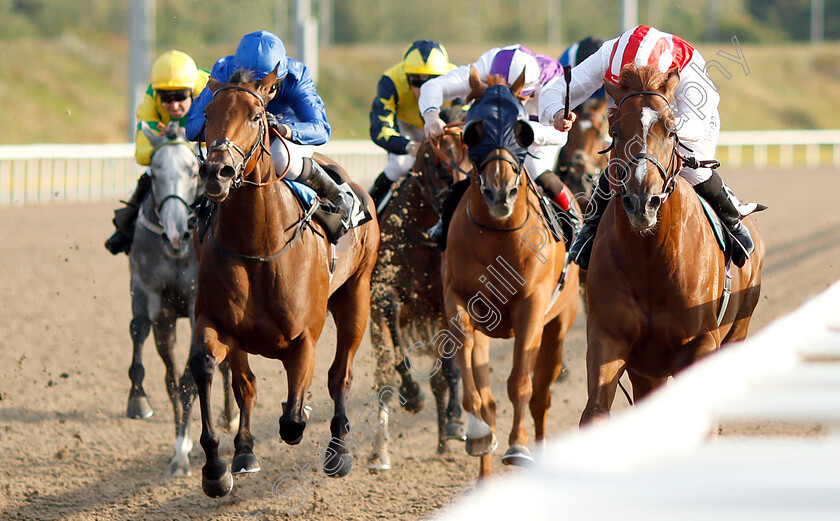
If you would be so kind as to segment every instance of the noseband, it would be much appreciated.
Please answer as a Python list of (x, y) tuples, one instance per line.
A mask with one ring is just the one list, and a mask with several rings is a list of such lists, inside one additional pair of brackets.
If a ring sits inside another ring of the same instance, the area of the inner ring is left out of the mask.
[(512, 165), (516, 174), (515, 182), (514, 186), (518, 186), (521, 180), (521, 176), (524, 170), (523, 165), (516, 156), (508, 151), (509, 155), (505, 154), (490, 154), (483, 159), (477, 170), (479, 172), (472, 177), (477, 178), (479, 184), (479, 188), (483, 191), (485, 187), (484, 175), (482, 175), (484, 167), (491, 162), (499, 160), (504, 161)]
[[(258, 148), (261, 147), (264, 152), (270, 153), (265, 144), (267, 131), (266, 118), (264, 113), (259, 122), (260, 127), (258, 136), (248, 152), (247, 153), (238, 145), (226, 137), (218, 139), (207, 145), (207, 154), (208, 156), (215, 151), (227, 152), (234, 163), (234, 177), (232, 183), (234, 189), (238, 188), (244, 183), (259, 187), (275, 182), (284, 176), (279, 176), (278, 178), (267, 183), (254, 182), (244, 179), (246, 174), (245, 169), (252, 160)], [(214, 99), (221, 91), (232, 90), (247, 92), (257, 98), (264, 110), (266, 104), (264, 99), (255, 91), (238, 85), (228, 85), (219, 88), (213, 94)], [(242, 160), (237, 163), (232, 151), (236, 151), (241, 156)], [(204, 157), (201, 157), (202, 163), (204, 162)]]
[[(181, 202), (187, 209), (190, 216), (194, 216), (194, 212), (188, 202), (183, 199), (179, 194), (169, 194), (159, 201), (157, 201), (153, 183), (151, 191), (155, 216), (159, 222), (159, 213), (164, 203), (170, 199), (175, 199)], [(190, 142), (183, 139), (175, 139), (158, 143), (152, 150), (152, 156), (160, 149), (165, 146), (187, 146), (193, 154), (195, 154), (194, 150)], [(152, 177), (154, 177), (154, 172), (151, 173)], [(195, 175), (192, 176), (194, 179)]]

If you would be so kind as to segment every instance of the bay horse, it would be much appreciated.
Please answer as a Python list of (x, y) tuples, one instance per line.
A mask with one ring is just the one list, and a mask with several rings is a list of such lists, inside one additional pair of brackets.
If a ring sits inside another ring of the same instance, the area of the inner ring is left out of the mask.
[(605, 148), (608, 131), (608, 124), (606, 112), (607, 98), (590, 98), (574, 109), (577, 115), (576, 121), (568, 133), (568, 140), (558, 155), (555, 172), (564, 184), (569, 187), (581, 208), (585, 208), (594, 189), (597, 178), (606, 167), (608, 160), (608, 155), (598, 153)]
[(664, 74), (651, 67), (625, 68), (621, 73), (619, 86), (606, 82), (607, 91), (616, 104), (609, 118), (615, 158), (610, 161), (610, 180), (614, 194), (598, 227), (587, 277), (588, 318), (587, 325), (587, 354), (588, 400), (581, 417), (581, 424), (608, 417), (620, 376), (627, 370), (636, 401), (664, 384), (667, 378), (727, 343), (743, 339), (759, 297), (765, 248), (753, 217), (743, 218), (755, 242), (755, 250), (742, 268), (727, 263), (694, 189), (679, 174), (685, 157), (680, 153), (674, 118), (670, 108), (680, 78), (676, 68)]
[[(219, 361), (228, 360), (232, 371), (235, 396), (240, 409), (239, 431), (234, 440), (233, 472), (242, 473), (259, 471), (249, 422), (256, 400), (256, 378), (247, 364), (249, 354), (280, 360), (287, 371), (288, 393), (279, 422), (279, 437), (291, 446), (301, 442), (307, 419), (304, 401), (314, 374), (315, 350), (329, 310), (337, 328), (336, 352), (328, 376), (329, 393), (335, 404), (330, 426), (331, 438), (320, 464), (328, 476), (343, 477), (351, 471), (354, 462), (346, 441), (350, 429), (345, 406), (352, 380), (352, 364), (368, 319), (370, 304), (370, 277), (377, 258), (379, 231), (375, 221), (352, 228), (338, 241), (336, 259), (321, 228), (308, 219), (289, 186), (275, 170), (269, 150), (269, 130), (264, 107), (276, 89), (276, 72), (255, 83), (246, 71), (240, 69), (225, 85), (211, 78), (208, 84), (215, 97), (205, 108), (207, 157), (200, 169), (207, 197), (218, 204), (216, 214), (203, 241), (197, 245), (199, 266), (195, 313), (196, 321), (193, 349), (189, 362), (199, 395), (202, 429), (200, 441), (207, 460), (202, 470), (202, 488), (209, 497), (225, 496), (234, 486), (230, 468), (219, 458), (219, 440), (214, 430), (209, 403), (214, 368)], [(313, 160), (347, 175), (334, 161), (318, 153)], [(361, 196), (371, 215), (375, 212), (370, 198)]]
[[(407, 361), (419, 359), (421, 355), (439, 356), (431, 342), (435, 332), (445, 328), (440, 266), (441, 254), (425, 233), (438, 219), (444, 199), (452, 184), (466, 178), (473, 168), (461, 136), (465, 112), (460, 105), (447, 110), (450, 117), (444, 136), (437, 142), (421, 142), (412, 171), (395, 186), (393, 196), (379, 218), (380, 232), (379, 258), (373, 272), (371, 286), (372, 299), (370, 336), (377, 362), (374, 380), (379, 397), (381, 429), (376, 432), (369, 467), (374, 470), (390, 470), (388, 406), (392, 393), (388, 389), (400, 376), (399, 401), (408, 412), (417, 412), (422, 409), (424, 400), (421, 388), (416, 380), (429, 376), (413, 369)], [(453, 357), (440, 357), (430, 381), (437, 408), (438, 430), (438, 453), (445, 453), (447, 440), (463, 438), (458, 367)]]
[[(144, 371), (142, 359), (143, 346), (152, 329), (157, 350), (164, 364), (166, 389), (173, 408), (176, 433), (182, 418), (182, 401), (189, 399), (182, 395), (188, 388), (179, 384), (174, 361), (174, 349), (176, 342), (176, 323), (179, 318), (189, 318), (191, 330), (194, 325), (194, 308), (198, 263), (191, 237), (195, 230), (195, 218), (191, 206), (202, 190), (198, 174), (199, 165), (192, 144), (186, 140), (184, 127), (169, 125), (163, 134), (156, 134), (144, 121), (141, 127), (153, 148), (148, 173), (151, 179), (151, 190), (141, 204), (129, 257), (132, 316), (130, 331), (133, 347), (132, 363), (129, 369), (131, 384), (126, 414), (130, 418), (147, 418), (154, 414), (143, 387)], [(175, 443), (175, 455), (170, 466), (170, 473), (179, 474), (189, 472), (180, 462), (193, 446), (188, 436)], [(233, 420), (233, 399), (230, 391), (230, 371), (224, 371), (225, 408), (222, 417), (226, 429)]]
[(558, 285), (563, 272), (566, 249), (563, 241), (556, 241), (539, 213), (538, 199), (522, 163), (527, 146), (533, 141), (533, 132), (527, 121), (527, 115), (517, 97), (524, 83), (524, 74), (509, 88), (501, 77), (491, 77), (485, 86), (473, 67), (470, 74), (471, 98), (476, 99), (467, 117), (463, 139), (472, 152), (483, 146), (487, 153), (477, 166), (477, 173), (453, 215), (442, 264), (445, 309), (452, 336), (448, 344), (440, 348), (445, 354), (455, 350), (462, 377), (463, 403), (468, 419), (466, 450), (469, 455), (480, 457), (479, 479), (490, 476), (490, 454), (499, 446), (495, 436), (496, 404), (490, 390), (489, 338), (514, 338), (513, 365), (507, 381), (507, 390), (514, 409), (513, 425), (508, 438), (510, 447), (502, 459), (504, 464), (525, 465), (533, 461), (525, 427), (525, 409), (528, 405), (535, 424), (535, 439), (539, 446), (545, 435), (545, 420), (550, 401), (550, 386), (562, 369), (563, 339), (573, 324), (578, 308), (578, 267), (570, 264), (563, 285)]

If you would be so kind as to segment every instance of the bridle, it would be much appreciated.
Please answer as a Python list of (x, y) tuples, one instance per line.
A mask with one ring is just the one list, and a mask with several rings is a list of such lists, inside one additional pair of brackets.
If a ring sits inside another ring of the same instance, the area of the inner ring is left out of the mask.
[[(721, 164), (716, 160), (704, 160), (698, 161), (694, 156), (685, 156), (678, 149), (682, 147), (690, 152), (691, 150), (680, 142), (676, 132), (671, 130), (670, 135), (674, 142), (670, 156), (670, 161), (666, 168), (657, 157), (646, 152), (641, 152), (633, 155), (625, 163), (628, 168), (635, 164), (640, 164), (645, 161), (651, 163), (658, 171), (664, 182), (662, 193), (650, 197), (659, 200), (660, 205), (665, 203), (676, 187), (679, 173), (684, 165), (690, 168), (717, 168)], [(637, 96), (656, 96), (662, 98), (669, 106), (671, 102), (663, 93), (656, 91), (631, 91), (624, 95), (617, 105), (619, 109), (629, 98)], [(598, 153), (602, 154), (614, 149), (616, 141), (616, 133), (613, 133), (613, 142), (606, 148)]]
[[(171, 199), (174, 199), (182, 203), (186, 208), (191, 220), (195, 219), (195, 213), (190, 204), (182, 197), (175, 193), (166, 195), (162, 200), (158, 201), (154, 188), (154, 183), (152, 183), (151, 195), (152, 199), (152, 205), (155, 215), (155, 219), (159, 224), (160, 220), (160, 211), (165, 202)], [(190, 149), (191, 153), (195, 154), (194, 150), (190, 142), (184, 139), (179, 138), (171, 140), (163, 141), (155, 146), (152, 151), (152, 156), (160, 149), (166, 146), (185, 146)], [(147, 227), (152, 226), (151, 230), (157, 233), (162, 233), (163, 229), (144, 218), (144, 223), (146, 223)], [(151, 171), (151, 178), (155, 177), (154, 171)], [(192, 177), (195, 178), (197, 174), (193, 174)], [(191, 224), (190, 229), (195, 225)]]
[[(485, 186), (484, 177), (482, 174), (484, 167), (492, 161), (504, 161), (512, 165), (516, 173), (515, 186), (519, 187), (524, 170), (524, 166), (515, 155), (506, 149), (507, 154), (490, 154), (483, 159), (479, 167), (476, 169), (478, 173), (471, 175), (470, 178), (479, 182), (479, 190), (483, 193)], [(476, 225), (482, 228), (495, 231), (506, 231), (504, 232), (516, 231), (524, 227), (529, 221), (531, 213), (531, 206), (528, 202), (528, 211), (522, 224), (516, 226), (503, 228), (488, 225), (478, 222), (471, 214), (469, 201), (466, 207), (466, 213), (470, 220)]]
[[(439, 145), (439, 140), (432, 139), (428, 140), (429, 148), (439, 162), (439, 167), (433, 166), (436, 170), (437, 178), (443, 180), (447, 186), (439, 190), (433, 185), (429, 172), (424, 170), (422, 182), (422, 189), (426, 192), (426, 196), (436, 213), (440, 216), (442, 209), (442, 202), (454, 181), (456, 173), (460, 173), (467, 177), (471, 177), (471, 172), (464, 170), (457, 161), (441, 149)], [(463, 122), (447, 123), (444, 132), (449, 135), (461, 135), (463, 131)], [(468, 149), (461, 139), (461, 162), (468, 153)], [(425, 159), (431, 159), (427, 153)], [(445, 175), (440, 175), (441, 168)], [(426, 167), (429, 164), (427, 160)]]
[[(288, 160), (285, 171), (269, 182), (251, 181), (245, 178), (253, 169), (246, 171), (247, 166), (253, 162), (258, 149), (270, 155), (270, 151), (266, 145), (268, 133), (268, 127), (265, 112), (266, 103), (263, 97), (254, 90), (237, 85), (228, 85), (218, 88), (213, 94), (213, 100), (220, 92), (229, 90), (246, 92), (257, 98), (264, 111), (259, 121), (259, 132), (257, 137), (247, 153), (238, 145), (226, 137), (218, 139), (207, 145), (207, 156), (216, 151), (227, 152), (234, 163), (234, 176), (232, 182), (232, 188), (237, 189), (243, 184), (259, 187), (270, 185), (284, 178), (288, 170), (290, 162)], [(241, 161), (236, 162), (234, 151), (241, 157)], [(205, 156), (199, 155), (201, 163), (205, 163)], [(283, 139), (282, 143), (286, 146), (288, 158), (288, 147)], [(282, 140), (276, 130), (275, 134)]]

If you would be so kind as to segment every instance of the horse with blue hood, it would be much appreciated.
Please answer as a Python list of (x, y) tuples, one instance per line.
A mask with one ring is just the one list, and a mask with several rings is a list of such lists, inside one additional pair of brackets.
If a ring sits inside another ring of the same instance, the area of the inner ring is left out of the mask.
[(524, 74), (509, 87), (504, 84), (504, 78), (491, 79), (486, 87), (473, 67), (470, 75), (471, 97), (477, 100), (468, 113), (463, 137), (477, 172), (455, 210), (448, 230), (447, 247), (442, 258), (442, 277), (448, 336), (441, 345), (444, 353), (456, 356), (462, 374), (463, 403), (468, 419), (466, 447), (467, 454), (480, 458), (479, 479), (490, 475), (490, 455), (499, 445), (495, 435), (496, 407), (490, 388), (490, 338), (514, 338), (513, 362), (507, 382), (507, 392), (513, 406), (513, 424), (508, 438), (509, 448), (502, 458), (504, 465), (527, 465), (533, 461), (525, 424), (526, 409), (530, 408), (537, 445), (544, 438), (546, 413), (550, 403), (550, 386), (562, 370), (562, 341), (574, 322), (578, 304), (578, 266), (572, 265), (565, 271), (565, 242), (553, 240), (551, 230), (539, 212), (539, 199), (522, 164), (534, 136), (525, 111), (517, 97), (524, 83)]

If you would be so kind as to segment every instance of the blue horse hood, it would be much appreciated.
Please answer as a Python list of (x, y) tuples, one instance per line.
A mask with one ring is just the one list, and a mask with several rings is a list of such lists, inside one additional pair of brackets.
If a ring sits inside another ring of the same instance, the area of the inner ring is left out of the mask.
[(484, 125), (484, 134), (482, 140), (476, 145), (469, 147), (469, 153), (471, 160), (479, 167), (486, 156), (494, 149), (503, 148), (510, 152), (522, 163), (527, 153), (527, 147), (523, 148), (516, 139), (516, 121), (528, 122), (528, 115), (520, 102), (505, 85), (493, 85), (488, 88), (482, 98), (472, 105), (466, 116), (465, 134), (470, 125), (480, 122)]

